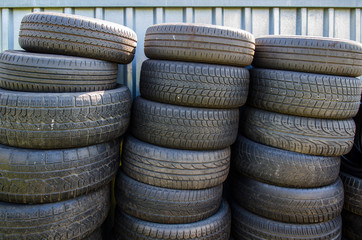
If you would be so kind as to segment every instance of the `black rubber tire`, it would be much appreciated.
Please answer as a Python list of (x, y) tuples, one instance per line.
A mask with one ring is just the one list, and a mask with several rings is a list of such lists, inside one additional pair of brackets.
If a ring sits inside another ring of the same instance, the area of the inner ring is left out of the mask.
[(188, 107), (167, 104), (150, 101), (140, 97), (134, 100), (132, 111), (132, 122), (131, 126), (132, 134), (137, 138), (146, 142), (164, 147), (189, 150), (212, 150), (225, 148), (229, 146), (236, 140), (239, 118), (239, 113), (238, 109), (212, 109)]
[(232, 226), (231, 230), (235, 240), (262, 240), (266, 239), (271, 240), (273, 239), (278, 240), (303, 239), (318, 240), (337, 240), (341, 239), (342, 231), (342, 220), (340, 215), (331, 220), (325, 222), (310, 224), (300, 224), (286, 223), (275, 221), (259, 216), (248, 211), (231, 200), (230, 205), (232, 212)]
[(337, 179), (339, 175), (341, 161), (339, 157), (326, 157), (297, 153), (279, 149), (260, 144), (248, 139), (241, 135), (240, 134), (232, 148), (232, 157), (231, 161), (233, 170), (259, 181), (274, 185), (285, 187), (300, 188), (309, 188), (325, 186), (334, 183)]
[(243, 135), (254, 141), (270, 146), (290, 151), (313, 155), (328, 156), (340, 156), (349, 152), (353, 145), (356, 126), (352, 118), (342, 120), (313, 118), (289, 115), (266, 111), (255, 108), (249, 107), (244, 109), (242, 120), (240, 125), (240, 129)]
[(253, 59), (255, 48), (255, 37), (250, 33), (240, 29), (221, 26), (190, 23), (164, 23), (151, 26), (146, 30), (144, 51), (146, 56), (153, 59), (200, 62), (244, 67), (250, 65)]
[(362, 179), (348, 174), (343, 172), (340, 172), (340, 176), (342, 180), (344, 187), (345, 198), (344, 199), (344, 210), (346, 210), (357, 215), (362, 216)]
[(115, 193), (118, 206), (125, 212), (132, 216), (142, 220), (158, 223), (171, 224), (180, 224), (200, 221), (209, 217), (216, 213), (222, 200), (222, 184), (212, 188), (197, 190), (183, 190), (163, 188), (153, 186), (139, 182), (129, 177), (120, 170), (116, 178)]
[(255, 68), (250, 71), (251, 78), (250, 81), (250, 92), (248, 100), (249, 104), (255, 107), (270, 111), (293, 115), (309, 117), (339, 119), (344, 119), (353, 117), (357, 114), (360, 104), (362, 81), (357, 78), (297, 72)]
[(342, 228), (343, 236), (348, 240), (360, 240), (362, 235), (362, 216), (351, 213), (347, 211), (343, 211), (342, 214), (343, 225)]
[(358, 42), (349, 40), (322, 37), (300, 36), (278, 36), (273, 35), (256, 38), (256, 49), (254, 59), (252, 65), (256, 67), (305, 72), (356, 77), (362, 75), (362, 44)]
[(122, 160), (122, 169), (127, 175), (138, 181), (151, 185), (165, 188), (190, 190), (195, 189), (202, 189), (214, 187), (223, 183), (226, 179), (229, 172), (230, 164), (230, 147), (219, 150), (207, 151), (179, 150), (175, 149), (165, 148), (143, 142), (129, 135), (125, 140), (123, 147)]
[(142, 65), (140, 81), (140, 90), (142, 97), (155, 101), (171, 104), (178, 105), (209, 108), (236, 108), (245, 104), (247, 98), (249, 86), (249, 71), (243, 68), (221, 65), (204, 64), (184, 62), (155, 60), (146, 60)]
[(9, 90), (31, 92), (74, 92), (97, 91), (107, 90), (115, 88), (116, 86), (118, 68), (117, 64), (105, 61), (78, 57), (49, 54), (43, 54), (20, 51), (7, 51), (0, 53), (0, 87)]
[(25, 239), (29, 240), (50, 239), (57, 239), (61, 240), (74, 239), (82, 239), (88, 236), (98, 228), (99, 228), (107, 216), (110, 206), (110, 188), (108, 184), (105, 187), (91, 193), (69, 200), (55, 203), (39, 204), (32, 205), (28, 204), (17, 204), (0, 202), (0, 239), (13, 240)]
[(328, 221), (340, 215), (343, 207), (343, 200), (344, 196), (343, 185), (340, 179), (330, 185), (317, 188), (306, 188), (302, 189), (281, 187), (260, 182), (242, 175), (232, 174), (231, 187), (232, 196), (238, 204), (242, 206), (246, 209), (258, 215), (272, 220), (290, 223), (310, 224)]
[(19, 36), (19, 43), (22, 48), (28, 51), (35, 52), (51, 53), (84, 57), (99, 59), (124, 64), (128, 64), (133, 60), (137, 43), (137, 37), (135, 32), (129, 28), (116, 23), (88, 17), (69, 14), (48, 12), (34, 12), (24, 16), (21, 22)]
[(87, 237), (82, 240), (103, 240), (102, 231), (102, 230), (103, 229), (99, 228), (97, 229)]
[(125, 239), (140, 240), (153, 240), (160, 239), (158, 240), (185, 239), (216, 240), (224, 240), (229, 239), (231, 223), (231, 213), (228, 204), (225, 200), (223, 200), (219, 209), (214, 215), (204, 220), (192, 223), (184, 224), (162, 224), (144, 221), (135, 218), (125, 213), (118, 208), (116, 212), (115, 223), (115, 228), (116, 239), (121, 240)]
[(65, 93), (36, 93), (11, 91), (0, 89), (0, 144), (23, 148), (50, 149), (81, 147), (106, 142), (121, 136), (128, 129), (130, 118), (131, 98), (129, 89), (124, 86), (120, 86), (113, 90), (89, 92)]
[(115, 175), (119, 167), (120, 149), (120, 140), (115, 140), (105, 143), (85, 147), (60, 150), (41, 150), (17, 148), (0, 145), (0, 184), (1, 188), (0, 197), (0, 201), (18, 203), (28, 203), (33, 204), (63, 201), (72, 198), (85, 194), (109, 183)]

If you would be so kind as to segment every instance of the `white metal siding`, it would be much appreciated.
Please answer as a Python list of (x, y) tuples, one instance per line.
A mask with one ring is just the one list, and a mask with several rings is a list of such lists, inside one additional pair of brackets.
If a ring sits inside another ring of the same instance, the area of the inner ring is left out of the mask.
[[(356, 40), (361, 42), (361, 15), (362, 1), (324, 1), (336, 6), (324, 5), (315, 1), (314, 5), (309, 1), (309, 6), (293, 5), (292, 1), (282, 1), (254, 0), (250, 6), (237, 4), (234, 0), (223, 1), (223, 6), (212, 6), (218, 3), (206, 4), (210, 1), (195, 0), (190, 2), (190, 7), (183, 1), (179, 0), (180, 4), (171, 4), (172, 0), (168, 1), (151, 1), (139, 0), (132, 6), (132, 0), (128, 5), (109, 0), (97, 1), (91, 5), (96, 7), (73, 7), (70, 0), (62, 1), (62, 5), (56, 0), (56, 6), (50, 1), (45, 1), (37, 5), (37, 1), (28, 1), (33, 3), (26, 4), (27, 1), (19, 0), (16, 6), (6, 0), (0, 4), (0, 50), (15, 49), (21, 49), (17, 40), (22, 17), (27, 13), (38, 11), (46, 11), (70, 13), (103, 19), (125, 25), (135, 30), (138, 37), (138, 44), (134, 61), (128, 65), (119, 67), (119, 82), (125, 84), (131, 89), (133, 96), (139, 95), (139, 78), (141, 64), (146, 58), (143, 52), (144, 40), (144, 35), (148, 26), (158, 23), (169, 22), (190, 22), (224, 25), (244, 29), (251, 32), (257, 37), (263, 35), (273, 34), (290, 35), (290, 34), (324, 36)], [(277, 7), (273, 7), (270, 2), (274, 2)], [(43, 4), (49, 2), (47, 6)]]

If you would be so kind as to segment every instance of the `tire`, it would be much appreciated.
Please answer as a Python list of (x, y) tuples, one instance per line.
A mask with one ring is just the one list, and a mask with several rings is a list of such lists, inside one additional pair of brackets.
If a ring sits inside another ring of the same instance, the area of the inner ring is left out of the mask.
[(140, 90), (142, 97), (155, 101), (171, 104), (196, 107), (211, 108), (236, 108), (245, 104), (248, 93), (249, 83), (249, 73), (247, 69), (229, 66), (206, 64), (156, 60), (146, 60), (142, 65), (140, 81)]
[(103, 240), (102, 231), (102, 230), (103, 229), (99, 228), (96, 230), (87, 237), (82, 240)]
[(204, 220), (192, 223), (184, 224), (162, 224), (143, 221), (133, 217), (125, 213), (118, 208), (115, 219), (115, 228), (116, 239), (152, 240), (158, 239), (160, 240), (183, 239), (220, 240), (229, 239), (231, 222), (231, 216), (229, 207), (226, 201), (224, 200), (216, 214)]
[(156, 223), (171, 224), (179, 224), (195, 222), (203, 220), (215, 214), (218, 210), (222, 200), (222, 184), (212, 188), (199, 190), (179, 190), (163, 188), (153, 186), (139, 182), (127, 176), (120, 170), (116, 180), (116, 187), (115, 192), (118, 206), (125, 212), (130, 215), (139, 219)]
[(139, 140), (129, 135), (126, 139), (124, 144), (122, 156), (122, 168), (125, 173), (132, 178), (143, 183), (159, 187), (175, 189), (182, 189), (186, 190), (210, 188), (222, 184), (226, 179), (229, 172), (230, 164), (230, 148), (225, 148), (220, 150), (208, 151), (199, 151), (181, 150), (159, 147)]
[[(348, 157), (352, 156), (350, 154), (354, 152), (357, 149), (353, 148), (352, 148), (351, 152), (346, 156), (342, 156), (341, 167), (341, 171), (362, 179), (362, 161), (359, 160), (362, 158), (355, 158), (351, 159)], [(360, 157), (359, 155), (358, 157)]]
[(362, 45), (355, 41), (321, 37), (291, 36), (267, 36), (256, 38), (256, 49), (253, 63), (251, 64), (255, 67), (294, 71), (346, 76), (357, 77), (362, 75)]
[(362, 216), (362, 179), (348, 174), (341, 171), (340, 175), (344, 186), (345, 197), (344, 204), (344, 210), (348, 210), (347, 211), (357, 215)]
[(109, 142), (87, 147), (58, 150), (40, 150), (16, 148), (0, 145), (0, 185), (2, 190), (0, 193), (0, 201), (18, 203), (25, 203), (36, 204), (63, 201), (85, 194), (109, 183), (115, 175), (119, 166), (120, 140), (115, 140)]
[(4, 51), (0, 56), (0, 87), (5, 89), (17, 91), (42, 92), (73, 92), (100, 91), (112, 89), (116, 87), (118, 67), (115, 63), (110, 63), (105, 61), (99, 60), (76, 57), (48, 54), (42, 54), (19, 51)]
[(251, 240), (274, 239), (283, 240), (298, 239), (331, 240), (337, 240), (341, 239), (342, 231), (342, 220), (340, 216), (326, 222), (310, 224), (299, 224), (285, 223), (271, 220), (257, 215), (250, 212), (233, 202), (230, 203), (232, 211), (232, 234), (236, 240)]
[(23, 148), (50, 149), (69, 148), (86, 146), (109, 141), (119, 137), (125, 132), (128, 127), (130, 119), (131, 98), (129, 89), (124, 86), (120, 86), (113, 90), (90, 92), (68, 93), (36, 93), (11, 91), (0, 89), (0, 144)]
[(231, 145), (236, 140), (239, 118), (239, 113), (238, 109), (214, 109), (198, 108), (179, 106), (155, 102), (139, 97), (134, 100), (132, 112), (132, 123), (131, 127), (132, 133), (135, 137), (141, 140), (152, 144), (170, 148), (189, 150), (209, 150), (222, 149)]
[(339, 178), (335, 183), (324, 187), (303, 189), (293, 188), (288, 188), (265, 184), (242, 175), (232, 176), (231, 187), (232, 195), (236, 202), (241, 206), (257, 215), (277, 221), (288, 223), (308, 224), (326, 222), (340, 215), (343, 207), (343, 184)]
[(353, 145), (353, 141), (356, 127), (352, 118), (342, 120), (326, 119), (312, 118), (288, 115), (266, 111), (250, 107), (247, 107), (243, 113), (243, 118), (240, 125), (241, 131), (243, 135), (252, 140), (262, 144), (290, 151), (312, 155), (327, 156), (340, 156), (349, 152)]
[(251, 64), (255, 49), (255, 41), (254, 36), (250, 33), (239, 29), (221, 26), (190, 23), (165, 23), (151, 26), (146, 30), (144, 49), (145, 54), (148, 58), (155, 59), (183, 61), (199, 62), (243, 67)]
[(284, 187), (299, 188), (309, 188), (325, 186), (333, 183), (338, 179), (341, 161), (339, 157), (326, 157), (303, 154), (279, 149), (260, 144), (250, 140), (240, 134), (232, 148), (232, 169), (253, 179), (273, 185)]
[(89, 194), (78, 197), (70, 200), (54, 203), (28, 205), (0, 202), (0, 239), (13, 240), (25, 239), (29, 240), (48, 239), (82, 239), (88, 236), (98, 228), (99, 228), (106, 217), (110, 208), (110, 188), (108, 184), (107, 186)]
[(345, 239), (352, 240), (360, 240), (362, 235), (362, 216), (357, 215), (349, 212), (347, 211), (343, 211), (342, 214), (343, 226), (342, 228), (343, 236), (347, 238)]
[(21, 22), (19, 37), (19, 43), (22, 48), (28, 51), (35, 52), (52, 53), (99, 59), (122, 64), (128, 64), (133, 60), (137, 43), (137, 37), (135, 32), (129, 28), (118, 24), (98, 19), (75, 15), (59, 13), (43, 12), (37, 12), (25, 15)]
[(320, 118), (339, 119), (344, 119), (353, 117), (357, 114), (360, 103), (362, 81), (357, 78), (306, 73), (265, 69), (258, 69), (254, 68), (251, 72), (251, 79), (250, 94), (248, 99), (248, 103), (253, 106), (264, 110), (299, 116)]

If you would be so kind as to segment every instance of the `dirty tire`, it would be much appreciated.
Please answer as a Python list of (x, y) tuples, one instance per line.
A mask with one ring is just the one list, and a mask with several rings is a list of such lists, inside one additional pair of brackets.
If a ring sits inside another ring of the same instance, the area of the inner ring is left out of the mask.
[(37, 204), (33, 205), (29, 204), (17, 204), (0, 202), (0, 239), (12, 240), (25, 239), (29, 240), (48, 239), (82, 239), (88, 236), (98, 228), (99, 228), (107, 216), (110, 208), (110, 188), (107, 184), (105, 187), (91, 193), (69, 200), (55, 203)]
[(89, 92), (65, 93), (36, 93), (11, 91), (0, 89), (0, 144), (22, 148), (53, 149), (79, 147), (91, 145), (109, 141), (121, 136), (126, 130), (129, 124), (130, 118), (131, 99), (129, 89), (124, 86), (120, 86), (113, 90)]
[(122, 64), (130, 63), (133, 60), (137, 43), (137, 37), (135, 32), (129, 28), (115, 23), (98, 19), (70, 14), (45, 12), (38, 12), (25, 15), (22, 20), (19, 35), (19, 43), (22, 48), (28, 51), (35, 52), (51, 53), (99, 59)]
[(343, 120), (311, 118), (307, 117), (295, 116), (265, 111), (257, 108), (247, 107), (243, 113), (240, 128), (243, 135), (252, 140), (262, 144), (290, 151), (307, 154), (325, 156), (340, 156), (349, 152), (353, 145), (356, 126), (352, 118)]
[(226, 179), (229, 172), (230, 164), (230, 147), (219, 150), (204, 151), (181, 150), (161, 147), (143, 142), (129, 135), (125, 140), (123, 147), (122, 160), (122, 169), (127, 175), (138, 181), (151, 185), (165, 188), (178, 189), (202, 189), (214, 187), (223, 183)]
[(232, 147), (232, 157), (231, 161), (232, 165), (232, 169), (259, 181), (278, 186), (300, 188), (309, 188), (325, 186), (334, 183), (337, 179), (339, 175), (341, 161), (339, 157), (327, 157), (304, 154), (278, 149), (254, 142), (241, 135), (239, 135), (235, 143)]
[(259, 216), (248, 211), (234, 202), (232, 200), (230, 204), (232, 212), (232, 229), (231, 227), (232, 234), (236, 240), (240, 240), (273, 239), (278, 240), (303, 239), (326, 240), (337, 240), (341, 239), (342, 231), (342, 220), (340, 216), (326, 222), (310, 224), (295, 224), (276, 221)]
[(212, 188), (197, 190), (183, 190), (162, 188), (153, 186), (139, 182), (129, 177), (121, 171), (119, 171), (116, 180), (115, 192), (118, 206), (126, 213), (136, 218), (151, 222), (169, 224), (180, 224), (200, 221), (209, 217), (216, 213), (222, 200), (222, 184)]
[(348, 174), (343, 172), (340, 172), (340, 174), (344, 187), (345, 196), (344, 201), (344, 210), (346, 210), (357, 215), (362, 216), (362, 179)]
[(182, 224), (163, 224), (144, 221), (133, 217), (125, 213), (118, 208), (116, 211), (115, 224), (115, 228), (116, 239), (120, 240), (124, 239), (145, 240), (155, 240), (188, 239), (216, 240), (225, 239), (229, 239), (231, 222), (231, 213), (227, 202), (223, 200), (219, 209), (214, 215), (204, 220), (192, 223)]
[(244, 67), (250, 65), (253, 59), (255, 48), (255, 37), (250, 33), (240, 29), (221, 26), (190, 23), (164, 23), (151, 26), (146, 30), (144, 51), (147, 57), (153, 59), (157, 59), (183, 61), (210, 63)]
[(140, 81), (140, 90), (142, 97), (155, 101), (177, 105), (210, 108), (236, 108), (245, 104), (248, 93), (249, 83), (249, 71), (243, 68), (220, 65), (193, 63), (172, 61), (152, 60), (146, 60), (142, 65)]
[(362, 80), (356, 78), (339, 76), (316, 74), (287, 71), (255, 68), (251, 70), (250, 91), (248, 102), (252, 106), (269, 111), (277, 112), (286, 114), (309, 117), (339, 119), (344, 119), (353, 117), (357, 114), (360, 104)]
[(325, 74), (357, 77), (362, 75), (362, 44), (355, 41), (331, 38), (321, 37), (291, 36), (276, 36), (275, 35), (256, 38), (256, 49), (253, 63), (251, 64), (255, 67), (276, 69)]
[(116, 84), (118, 68), (117, 64), (105, 61), (78, 57), (49, 54), (32, 53), (23, 51), (7, 51), (0, 53), (0, 87), (9, 90), (31, 92), (74, 92), (97, 91), (107, 90), (115, 88)]
[(345, 239), (352, 240), (360, 240), (362, 235), (362, 216), (351, 213), (348, 211), (343, 211), (342, 214), (343, 225), (342, 228), (343, 236), (347, 238)]
[(328, 221), (340, 215), (343, 207), (343, 199), (344, 195), (342, 182), (339, 178), (335, 183), (327, 186), (316, 188), (306, 188), (302, 189), (281, 187), (260, 182), (242, 175), (232, 175), (231, 186), (232, 196), (238, 204), (242, 206), (246, 209), (258, 215), (272, 220), (290, 223), (310, 224)]
[(116, 140), (105, 143), (85, 147), (60, 150), (41, 150), (17, 148), (0, 145), (0, 184), (2, 190), (0, 193), (0, 201), (18, 203), (29, 203), (31, 204), (63, 201), (72, 198), (85, 194), (109, 183), (117, 172), (119, 164), (120, 140)]
[(196, 150), (212, 150), (225, 148), (231, 145), (235, 140), (237, 136), (239, 117), (239, 113), (238, 109), (210, 109), (179, 106), (150, 101), (140, 97), (134, 100), (132, 111), (132, 123), (131, 127), (132, 133), (136, 138), (149, 143), (170, 148)]

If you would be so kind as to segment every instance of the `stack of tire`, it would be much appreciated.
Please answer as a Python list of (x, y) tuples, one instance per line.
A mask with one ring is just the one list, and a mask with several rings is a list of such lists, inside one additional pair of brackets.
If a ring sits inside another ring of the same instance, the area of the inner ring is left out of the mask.
[(136, 37), (133, 31), (123, 26), (100, 20), (73, 15), (40, 12), (26, 15), (22, 20), (19, 41), (21, 47), (28, 51), (6, 51), (0, 54), (0, 226), (0, 239), (102, 239), (100, 227), (107, 216), (110, 208), (110, 182), (119, 168), (120, 154), (120, 138), (128, 128), (131, 112), (131, 101), (129, 88), (116, 84), (118, 63), (126, 64), (132, 61), (136, 45)]
[(147, 29), (145, 40), (145, 55), (150, 58), (143, 63), (141, 71), (140, 88), (141, 96), (135, 99), (132, 110), (131, 134), (125, 141), (122, 158), (122, 169), (116, 179), (116, 197), (118, 206), (115, 221), (115, 232), (117, 239), (229, 239), (231, 219), (229, 205), (222, 197), (223, 183), (227, 177), (230, 165), (230, 145), (235, 141), (238, 129), (239, 115), (238, 107), (242, 106), (246, 101), (249, 83), (249, 71), (241, 67), (251, 64), (253, 58), (255, 45), (254, 37), (249, 33), (242, 30), (218, 26), (176, 23), (153, 25)]
[(361, 80), (355, 77), (362, 74), (362, 44), (353, 41), (318, 37), (288, 36), (267, 36), (256, 39), (256, 50), (251, 73), (248, 101), (241, 117), (240, 134), (232, 150), (232, 166), (235, 171), (230, 181), (233, 200), (232, 207), (232, 234), (235, 239), (340, 239), (342, 226), (341, 214), (344, 194), (342, 181), (339, 177), (340, 165), (340, 156), (349, 152), (352, 148), (356, 125), (352, 118), (357, 114), (360, 102), (361, 90)]
[(343, 231), (343, 236), (347, 239), (352, 240), (356, 240), (361, 239), (362, 233), (362, 129), (362, 106), (357, 115), (354, 119), (356, 124), (356, 134), (355, 138), (354, 145), (350, 153), (342, 157), (342, 160), (340, 176), (343, 182), (345, 194), (344, 205), (342, 213), (343, 226), (342, 227)]

